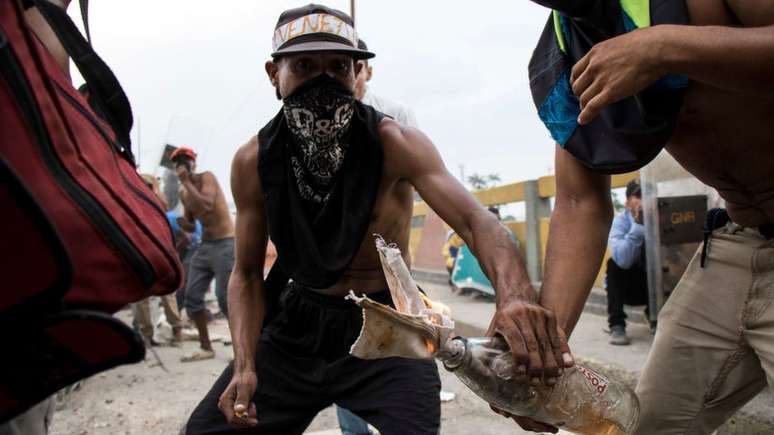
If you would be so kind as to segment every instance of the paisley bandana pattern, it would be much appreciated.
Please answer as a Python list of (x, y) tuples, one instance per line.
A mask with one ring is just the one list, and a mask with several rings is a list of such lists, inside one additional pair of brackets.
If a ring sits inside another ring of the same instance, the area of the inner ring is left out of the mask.
[(328, 200), (337, 175), (343, 163), (349, 144), (349, 132), (354, 110), (354, 98), (352, 92), (339, 82), (325, 73), (306, 82), (284, 100), (283, 110), (291, 138), (289, 145), (291, 170), (302, 198), (316, 205), (324, 205)]

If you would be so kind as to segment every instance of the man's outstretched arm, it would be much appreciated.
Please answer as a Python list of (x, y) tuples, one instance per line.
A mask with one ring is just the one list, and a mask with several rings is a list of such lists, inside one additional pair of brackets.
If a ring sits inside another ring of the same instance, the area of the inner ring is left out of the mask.
[(557, 146), (555, 153), (556, 181), (557, 188), (555, 206), (551, 216), (549, 235), (545, 263), (545, 275), (540, 297), (540, 304), (555, 313), (559, 327), (569, 336), (574, 328), (582, 311), (589, 292), (598, 273), (605, 249), (613, 213), (610, 195), (610, 177), (592, 172), (572, 157), (569, 153)]
[(401, 126), (391, 121), (383, 121), (380, 129), (385, 147), (386, 171), (396, 171), (395, 177), (410, 181), (433, 210), (460, 235), (470, 247), (496, 291), (497, 310), (490, 327), (490, 333), (499, 333), (506, 339), (514, 356), (516, 373), (529, 376), (535, 381), (544, 379), (551, 384), (560, 372), (560, 365), (572, 365), (572, 360), (562, 332), (557, 329), (553, 314), (538, 305), (536, 292), (530, 283), (517, 247), (506, 230), (493, 214), (488, 211), (447, 171), (439, 154), (428, 138), (416, 129)]
[[(257, 138), (253, 139), (238, 150), (232, 164), (231, 183), (236, 209), (235, 242), (235, 262), (228, 286), (229, 323), (234, 351), (234, 374), (231, 382), (220, 397), (219, 407), (228, 421), (237, 427), (250, 427), (257, 424), (255, 404), (250, 402), (257, 388), (257, 375), (254, 361), (265, 315), (266, 304), (263, 275), (264, 261), (268, 238), (262, 192), (257, 171)], [(235, 413), (248, 413), (248, 418), (244, 419), (235, 417)]]

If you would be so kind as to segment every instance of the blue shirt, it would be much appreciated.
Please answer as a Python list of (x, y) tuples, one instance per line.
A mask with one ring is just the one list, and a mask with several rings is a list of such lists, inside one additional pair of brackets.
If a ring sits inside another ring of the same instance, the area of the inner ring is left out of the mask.
[(623, 269), (628, 269), (640, 261), (642, 256), (645, 236), (644, 226), (635, 222), (632, 214), (628, 208), (625, 211), (614, 218), (608, 240), (608, 245), (611, 252), (613, 261)]
[[(193, 233), (191, 233), (191, 241), (189, 246), (189, 250), (195, 250), (201, 244), (202, 228), (200, 221), (196, 220), (195, 223), (195, 229)], [(178, 225), (177, 220), (177, 215), (173, 211), (169, 211), (165, 214), (176, 238), (183, 229)]]

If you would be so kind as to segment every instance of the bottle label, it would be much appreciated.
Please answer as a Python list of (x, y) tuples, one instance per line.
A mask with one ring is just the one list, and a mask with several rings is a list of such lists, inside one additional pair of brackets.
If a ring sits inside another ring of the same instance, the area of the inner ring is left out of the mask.
[(598, 394), (604, 394), (607, 388), (609, 381), (602, 376), (591, 370), (578, 365), (577, 368), (591, 384)]

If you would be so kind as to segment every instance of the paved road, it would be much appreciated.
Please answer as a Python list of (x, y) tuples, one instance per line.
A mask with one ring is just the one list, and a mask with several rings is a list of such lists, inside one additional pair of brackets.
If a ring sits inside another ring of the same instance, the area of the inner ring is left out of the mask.
[[(51, 435), (119, 434), (134, 435), (177, 434), (186, 418), (231, 358), (231, 349), (215, 342), (217, 359), (202, 362), (183, 364), (178, 361), (181, 355), (196, 348), (197, 343), (187, 341), (182, 348), (156, 348), (170, 372), (165, 372), (155, 364), (150, 355), (146, 362), (122, 367), (97, 375), (83, 383), (80, 389), (70, 394), (55, 415)], [(463, 386), (454, 375), (441, 369), (443, 388), (458, 394), (454, 401), (442, 405), (442, 435), (482, 435), (525, 434), (514, 423), (491, 412), (486, 404)], [(319, 414), (307, 431), (311, 433), (335, 434), (337, 426), (333, 409), (327, 409)], [(217, 334), (224, 334), (226, 330), (225, 320), (216, 321), (211, 331)], [(129, 313), (123, 312), (118, 316), (126, 319)]]

